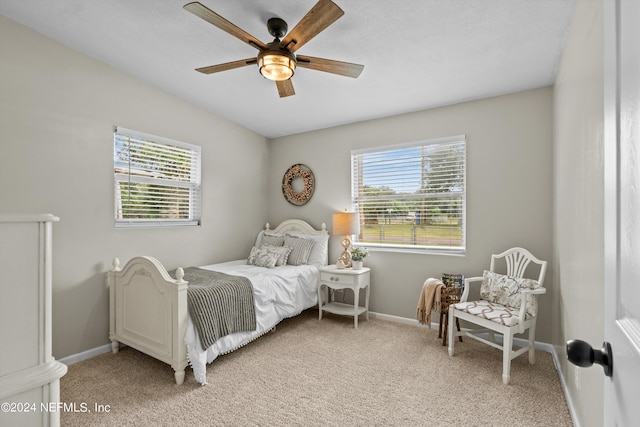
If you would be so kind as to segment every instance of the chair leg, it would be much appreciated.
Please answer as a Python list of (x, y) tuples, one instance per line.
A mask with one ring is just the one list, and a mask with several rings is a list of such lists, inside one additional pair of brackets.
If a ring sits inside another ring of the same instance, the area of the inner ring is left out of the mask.
[(529, 337), (528, 335), (529, 341), (529, 361), (530, 365), (534, 365), (535, 361), (535, 337), (536, 321), (535, 316), (532, 320), (532, 321), (531, 325), (529, 329)]
[[(450, 357), (454, 355), (455, 333), (455, 329), (452, 327), (447, 329), (448, 352)], [(448, 322), (453, 325), (455, 313), (455, 309), (453, 307), (449, 307)]]
[(509, 384), (510, 380), (510, 370), (512, 350), (513, 338), (513, 333), (511, 329), (508, 329), (503, 336), (503, 373), (502, 378), (505, 385)]
[(442, 339), (442, 345), (445, 346), (447, 345), (447, 336), (448, 332), (449, 320), (448, 313), (447, 313), (445, 314), (444, 315), (445, 319), (444, 324), (444, 333)]
[[(456, 318), (456, 323), (457, 331), (460, 332), (461, 328), (460, 330), (460, 325), (459, 318)], [(458, 337), (460, 342), (463, 342), (462, 335), (459, 335)]]
[[(443, 324), (444, 319), (445, 317), (445, 313), (441, 312), (440, 311), (439, 318), (439, 331), (438, 338), (442, 338)], [(446, 328), (445, 330), (445, 335), (446, 333)]]

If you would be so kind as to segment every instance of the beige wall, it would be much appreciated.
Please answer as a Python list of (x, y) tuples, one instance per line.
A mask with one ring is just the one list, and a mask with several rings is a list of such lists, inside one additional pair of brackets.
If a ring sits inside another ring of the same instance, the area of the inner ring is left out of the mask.
[(565, 344), (567, 340), (576, 338), (585, 340), (596, 346), (603, 341), (604, 331), (603, 322), (604, 232), (603, 139), (603, 0), (578, 0), (554, 89), (554, 253), (553, 260), (555, 280), (559, 285), (554, 293), (554, 314), (560, 315), (552, 321), (557, 325), (553, 339), (560, 361), (560, 368), (564, 375), (579, 424), (583, 426), (600, 426), (603, 422), (603, 375), (601, 369), (589, 369), (579, 368), (567, 362)]
[[(550, 260), (552, 253), (552, 88), (542, 88), (493, 98), (275, 139), (270, 142), (269, 217), (274, 223), (288, 217), (299, 217), (319, 226), (324, 221), (331, 230), (332, 213), (350, 208), (350, 150), (464, 134), (467, 138), (467, 251), (466, 257), (374, 252), (365, 260), (372, 269), (371, 311), (414, 319), (420, 288), (425, 279), (446, 272), (460, 272), (469, 277), (482, 274), (482, 270), (489, 267), (490, 255), (514, 246), (525, 246), (541, 259)], [(287, 168), (296, 163), (304, 163), (314, 171), (317, 186), (314, 196), (307, 205), (296, 207), (286, 202), (281, 193), (280, 182)], [(537, 340), (550, 342), (554, 326), (551, 321), (551, 300), (543, 295)], [(339, 253), (339, 239), (334, 237), (331, 243), (330, 261), (334, 261)], [(556, 286), (551, 273), (545, 284), (551, 291)]]
[[(268, 146), (265, 138), (221, 119), (86, 56), (82, 55), (0, 16), (0, 209), (2, 213), (54, 213), (62, 219), (54, 225), (53, 263), (53, 352), (56, 359), (108, 344), (108, 295), (104, 279), (113, 257), (118, 256), (123, 262), (136, 255), (152, 255), (169, 267), (198, 265), (244, 257), (266, 217), (267, 197), (265, 179), (268, 167)], [(113, 125), (121, 126), (202, 146), (203, 219), (201, 227), (115, 230), (113, 223)]]

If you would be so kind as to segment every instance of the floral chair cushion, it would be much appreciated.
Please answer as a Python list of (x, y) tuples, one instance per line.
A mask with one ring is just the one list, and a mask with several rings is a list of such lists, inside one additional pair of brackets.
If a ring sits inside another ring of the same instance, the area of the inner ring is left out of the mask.
[[(484, 270), (483, 279), (480, 291), (481, 299), (515, 309), (519, 309), (521, 304), (521, 291), (525, 289), (536, 289), (541, 287), (537, 280), (508, 276)], [(527, 298), (526, 307), (526, 313), (532, 316), (536, 316), (537, 312), (537, 298), (534, 294)]]

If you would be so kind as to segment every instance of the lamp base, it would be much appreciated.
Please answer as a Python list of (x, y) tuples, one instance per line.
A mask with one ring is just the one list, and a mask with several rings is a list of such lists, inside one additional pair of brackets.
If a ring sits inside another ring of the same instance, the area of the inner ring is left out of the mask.
[(337, 264), (343, 263), (341, 264), (345, 267), (351, 267), (352, 265), (351, 255), (349, 251), (349, 247), (351, 246), (351, 242), (348, 236), (346, 236), (342, 239), (341, 244), (344, 249), (337, 261)]

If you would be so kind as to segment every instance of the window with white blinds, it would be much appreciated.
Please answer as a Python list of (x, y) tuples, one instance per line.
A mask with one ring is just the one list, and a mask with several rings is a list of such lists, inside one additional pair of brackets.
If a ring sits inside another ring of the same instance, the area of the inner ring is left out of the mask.
[(201, 148), (197, 146), (118, 127), (114, 133), (114, 165), (115, 221), (116, 227), (172, 225), (199, 225), (201, 208)]
[(354, 210), (360, 215), (360, 233), (354, 242), (372, 249), (379, 248), (389, 250), (460, 254), (465, 254), (465, 189), (466, 137), (462, 135), (414, 143), (351, 151), (352, 179), (352, 201)]

